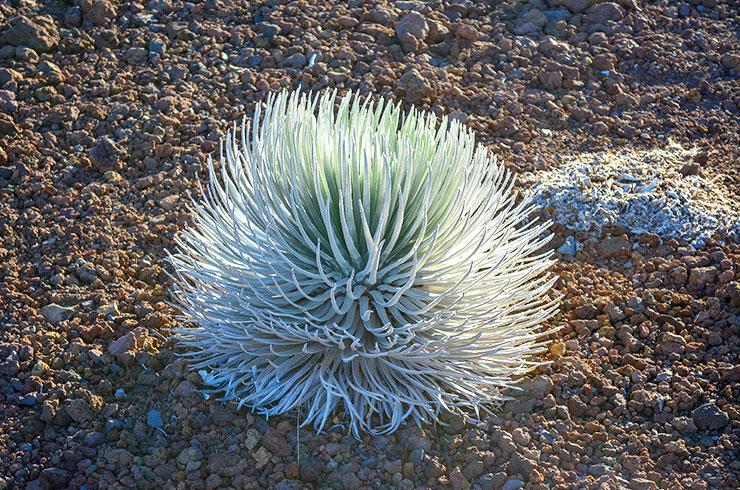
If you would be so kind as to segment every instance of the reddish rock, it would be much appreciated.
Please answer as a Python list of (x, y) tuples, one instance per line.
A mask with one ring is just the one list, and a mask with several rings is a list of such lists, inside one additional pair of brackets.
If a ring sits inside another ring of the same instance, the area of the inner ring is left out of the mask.
[(293, 449), (287, 442), (284, 436), (276, 430), (271, 428), (264, 435), (262, 443), (267, 450), (279, 456), (288, 456), (293, 453)]
[(456, 35), (464, 39), (472, 41), (476, 41), (479, 37), (479, 33), (477, 29), (472, 25), (463, 23), (459, 25), (456, 31)]
[(108, 350), (110, 354), (117, 357), (123, 353), (127, 351), (134, 350), (136, 346), (136, 342), (133, 335), (130, 333), (128, 333), (116, 340), (111, 343)]
[(32, 20), (22, 15), (14, 21), (11, 26), (0, 38), (0, 45), (27, 46), (38, 52), (51, 52), (57, 47), (60, 37), (56, 24), (49, 16), (34, 16)]

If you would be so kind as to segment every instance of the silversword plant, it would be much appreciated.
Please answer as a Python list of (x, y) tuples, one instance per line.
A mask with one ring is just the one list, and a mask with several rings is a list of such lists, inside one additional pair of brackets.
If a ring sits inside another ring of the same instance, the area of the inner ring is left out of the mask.
[(503, 390), (538, 363), (533, 358), (546, 344), (542, 325), (558, 308), (548, 293), (554, 280), (548, 276), (547, 225), (528, 219), (533, 208), (528, 197), (519, 198), (510, 175), (484, 147), (475, 145), (473, 133), (458, 122), (413, 110), (405, 114), (398, 104), (345, 96), (337, 106), (334, 92), (311, 97), (299, 91), (270, 96), (251, 121), (229, 135), (221, 152), (220, 171), (209, 160), (210, 182), (199, 202), (193, 202), (193, 224), (177, 237), (178, 252), (170, 258), (175, 268), (175, 294), (187, 321), (178, 333), (193, 367), (217, 393), (268, 416), (299, 410), (304, 421), (321, 430), (332, 417), (343, 413), (354, 434), (392, 432), (408, 419), (420, 423), (436, 420), (442, 411), (471, 413), (505, 400)]

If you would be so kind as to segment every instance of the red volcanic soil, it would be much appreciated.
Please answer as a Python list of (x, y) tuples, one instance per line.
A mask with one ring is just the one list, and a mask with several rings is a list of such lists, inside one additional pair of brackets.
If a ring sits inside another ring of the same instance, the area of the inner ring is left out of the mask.
[(165, 250), (174, 249), (173, 236), (188, 223), (187, 199), (224, 132), (272, 91), (298, 87), (382, 96), (462, 120), (516, 172), (556, 168), (563, 158), (586, 151), (660, 148), (669, 140), (697, 151), (690, 171), (720, 177), (730, 193), (739, 191), (740, 15), (737, 2), (714, 0), (667, 1), (622, 0), (448, 1), (208, 1), (12, 0), (0, 3), (0, 489), (208, 489), (389, 488), (519, 489), (737, 489), (740, 479), (740, 245), (718, 234), (698, 250), (677, 238), (612, 228), (589, 234), (554, 225), (556, 249), (571, 235), (584, 247), (575, 255), (559, 255), (557, 289), (565, 295), (561, 314), (550, 323), (563, 326), (543, 359), (553, 361), (522, 382), (523, 393), (475, 425), (447, 416), (445, 425), (405, 428), (392, 435), (354, 439), (339, 425), (318, 436), (310, 427), (297, 430), (295, 418), (264, 418), (200, 394), (201, 376), (187, 370), (169, 331), (181, 324), (170, 302)]

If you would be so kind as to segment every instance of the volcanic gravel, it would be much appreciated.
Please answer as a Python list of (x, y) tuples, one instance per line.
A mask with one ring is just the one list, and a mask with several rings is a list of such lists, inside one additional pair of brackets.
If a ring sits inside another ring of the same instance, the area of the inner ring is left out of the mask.
[(271, 92), (294, 87), (346, 90), (390, 98), (462, 120), (516, 172), (555, 169), (565, 156), (610, 148), (654, 148), (670, 140), (697, 151), (691, 172), (723, 174), (727, 192), (739, 192), (740, 20), (737, 2), (715, 0), (606, 2), (597, 0), (336, 2), (215, 0), (131, 2), (11, 0), (0, 7), (0, 489), (216, 489), (297, 488), (612, 489), (740, 488), (740, 245), (718, 234), (697, 250), (684, 241), (612, 226), (591, 234), (553, 225), (556, 249), (569, 237), (582, 245), (575, 254), (558, 255), (556, 288), (565, 295), (546, 365), (521, 382), (522, 392), (474, 425), (454, 416), (435, 426), (407, 427), (392, 435), (354, 440), (339, 423), (318, 436), (311, 428), (297, 429), (294, 417), (265, 419), (199, 394), (200, 375), (188, 371), (168, 331), (180, 323), (171, 307), (165, 250), (173, 248), (173, 235), (188, 222), (187, 200), (225, 131)]

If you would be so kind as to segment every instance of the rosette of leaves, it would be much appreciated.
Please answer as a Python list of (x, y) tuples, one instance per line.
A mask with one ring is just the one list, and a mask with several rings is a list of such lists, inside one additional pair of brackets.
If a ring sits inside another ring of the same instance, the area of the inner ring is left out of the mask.
[(542, 324), (557, 311), (557, 301), (548, 294), (554, 280), (549, 275), (548, 224), (529, 219), (533, 204), (513, 188), (513, 178), (484, 147), (476, 146), (473, 133), (458, 122), (414, 110), (405, 113), (398, 104), (348, 96), (337, 102), (334, 92), (311, 96), (297, 91), (269, 96), (252, 119), (228, 135), (218, 165), (209, 160), (210, 178), (201, 200), (192, 203), (193, 223), (177, 236), (178, 252), (170, 258), (175, 270), (175, 296), (187, 322), (177, 331), (193, 369), (198, 369), (215, 392), (268, 416), (298, 411), (320, 431), (336, 415), (344, 414), (354, 434), (392, 432), (408, 419), (419, 423), (437, 420), (442, 411), (471, 413), (505, 400), (504, 389), (539, 363), (532, 356), (546, 348)]

